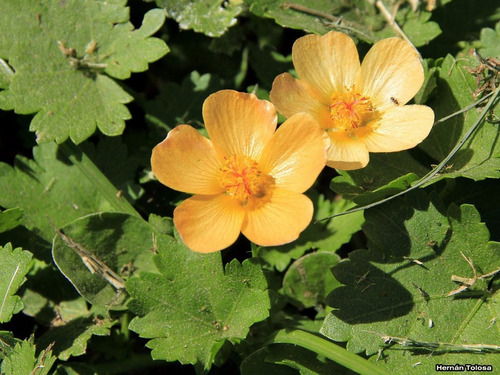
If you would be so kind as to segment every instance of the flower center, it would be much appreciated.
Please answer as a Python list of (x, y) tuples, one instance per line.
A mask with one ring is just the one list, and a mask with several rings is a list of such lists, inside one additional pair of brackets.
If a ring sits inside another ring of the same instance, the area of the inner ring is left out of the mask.
[(362, 127), (373, 117), (374, 110), (370, 99), (357, 92), (354, 88), (350, 88), (346, 92), (338, 93), (334, 93), (331, 98), (331, 104), (329, 105), (330, 113), (330, 118), (333, 123), (333, 130), (340, 131), (338, 130), (349, 131)]
[(244, 202), (251, 196), (258, 198), (264, 197), (268, 191), (274, 184), (274, 178), (262, 172), (256, 162), (245, 156), (234, 155), (229, 158), (225, 158), (225, 166), (221, 170), (222, 173), (220, 181), (221, 185), (226, 191), (226, 193)]

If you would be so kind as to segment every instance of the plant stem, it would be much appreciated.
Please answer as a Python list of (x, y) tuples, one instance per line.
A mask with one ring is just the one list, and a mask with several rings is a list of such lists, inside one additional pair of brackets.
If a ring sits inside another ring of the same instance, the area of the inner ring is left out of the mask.
[(387, 371), (371, 362), (349, 351), (344, 348), (318, 336), (308, 332), (300, 330), (279, 330), (270, 343), (283, 343), (297, 345), (321, 355), (345, 367), (362, 375), (388, 375)]
[(130, 215), (142, 218), (140, 215), (126, 199), (118, 194), (118, 190), (116, 188), (99, 169), (87, 155), (77, 146), (71, 142), (66, 142), (58, 146), (64, 154), (82, 173), (89, 181), (96, 185), (103, 196), (116, 211), (130, 214)]

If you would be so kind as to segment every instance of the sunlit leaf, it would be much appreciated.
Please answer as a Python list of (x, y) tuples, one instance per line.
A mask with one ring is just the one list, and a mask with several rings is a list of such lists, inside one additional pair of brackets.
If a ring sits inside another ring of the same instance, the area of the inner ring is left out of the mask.
[(53, 353), (61, 360), (66, 360), (72, 356), (79, 356), (86, 353), (88, 342), (93, 335), (104, 336), (110, 334), (110, 329), (115, 323), (108, 318), (90, 311), (87, 307), (87, 302), (82, 298), (61, 303), (58, 307), (59, 316), (52, 322), (52, 326), (38, 341), (38, 345), (44, 346), (51, 343), (55, 343), (52, 349)]
[(211, 37), (218, 37), (225, 33), (229, 27), (235, 25), (237, 21), (236, 17), (243, 11), (242, 1), (204, 0), (156, 0), (157, 5), (166, 9), (168, 16), (174, 19), (178, 22), (181, 29), (193, 29), (194, 31), (203, 33)]
[(160, 273), (142, 272), (139, 278), (131, 278), (127, 283), (127, 290), (134, 299), (130, 305), (131, 310), (138, 313), (139, 317), (134, 318), (129, 327), (142, 337), (150, 339), (147, 346), (152, 349), (152, 358), (195, 364), (200, 368), (209, 369), (216, 355), (226, 340), (236, 343), (245, 338), (252, 324), (268, 317), (269, 302), (266, 280), (257, 262), (246, 260), (241, 264), (235, 259), (223, 268), (220, 253), (208, 254), (200, 254), (193, 252), (169, 237), (161, 236), (158, 242), (158, 254), (155, 258), (156, 265)]
[[(16, 241), (21, 242), (26, 247), (34, 250), (35, 256), (48, 262), (50, 261), (50, 244), (55, 233), (49, 218), (59, 227), (79, 217), (96, 212), (114, 210), (106, 196), (105, 198), (99, 179), (107, 179), (102, 175), (89, 175), (84, 165), (95, 168), (94, 164), (79, 151), (78, 155), (70, 155), (79, 161), (75, 165), (57, 145), (51, 143), (37, 146), (33, 149), (34, 161), (21, 156), (16, 158), (14, 168), (5, 163), (0, 163), (0, 206), (11, 208), (18, 207), (23, 209), (22, 224), (29, 230), (33, 232), (28, 236), (21, 230)], [(124, 166), (118, 169), (116, 163), (112, 169), (108, 162), (115, 160), (118, 164), (117, 156), (124, 155), (123, 151), (116, 142), (104, 142), (105, 147), (90, 148), (88, 153), (110, 173), (110, 177), (115, 180), (117, 185), (126, 188), (131, 171), (129, 167), (134, 168), (134, 164), (124, 159), (119, 163)], [(114, 199), (125, 199), (125, 197), (117, 198), (114, 193), (110, 193)], [(109, 157), (110, 152), (114, 157)]]
[(169, 51), (162, 40), (149, 37), (164, 23), (165, 15), (161, 10), (153, 10), (146, 14), (141, 28), (135, 30), (129, 19), (128, 11), (123, 0), (101, 1), (92, 0), (55, 2), (50, 0), (14, 2), (7, 0), (1, 0), (0, 29), (3, 38), (0, 44), (0, 57), (6, 59), (15, 73), (10, 78), (8, 88), (0, 93), (0, 108), (12, 109), (21, 114), (36, 114), (31, 123), (30, 129), (36, 132), (38, 142), (54, 141), (61, 143), (69, 137), (76, 143), (80, 143), (94, 133), (97, 127), (106, 135), (117, 135), (122, 133), (125, 125), (124, 121), (130, 118), (130, 113), (124, 105), (133, 99), (109, 76), (121, 79), (128, 78), (132, 72), (146, 71), (149, 62), (155, 61)]
[(23, 213), (21, 209), (16, 208), (12, 208), (4, 211), (0, 211), (0, 232), (5, 232), (18, 226), (21, 222), (22, 215)]
[(30, 252), (17, 248), (13, 249), (11, 244), (7, 243), (4, 247), (0, 246), (0, 323), (8, 322), (11, 319), (12, 315), (17, 313), (22, 309), (23, 305), (20, 297), (16, 295), (17, 289), (26, 281), (25, 276), (29, 270), (29, 267), (32, 256)]
[(57, 358), (52, 355), (51, 346), (41, 351), (37, 357), (35, 354), (36, 348), (31, 338), (15, 344), (15, 346), (11, 352), (4, 358), (1, 364), (0, 370), (1, 374), (10, 375), (31, 374), (44, 375), (50, 374), (50, 370)]
[[(378, 350), (391, 343), (389, 337), (406, 338), (431, 343), (441, 342), (454, 344), (459, 348), (464, 343), (489, 345), (498, 343), (498, 328), (490, 324), (499, 317), (495, 302), (499, 283), (489, 284), (491, 277), (478, 278), (500, 268), (500, 244), (489, 242), (489, 234), (473, 206), (464, 205), (460, 208), (452, 204), (446, 213), (440, 205), (429, 201), (423, 193), (419, 192), (370, 210), (366, 214), (365, 233), (368, 238), (369, 250), (357, 250), (349, 255), (349, 262), (342, 262), (333, 269), (334, 276), (345, 286), (335, 289), (327, 298), (334, 311), (326, 318), (321, 332), (335, 341), (348, 341), (347, 348), (355, 352), (364, 352), (377, 358)], [(396, 345), (398, 350), (391, 351), (388, 345), (379, 364), (400, 372), (405, 372), (413, 363), (420, 362), (412, 371), (421, 374), (432, 372), (436, 363), (442, 363), (446, 353), (446, 363), (470, 363), (487, 364), (493, 361), (493, 356), (472, 354), (463, 349), (460, 353), (452, 354), (449, 348), (410, 348)], [(478, 277), (472, 285), (458, 292), (463, 285), (457, 278), (474, 278), (475, 272)], [(411, 350), (412, 362), (401, 356), (401, 349)]]
[(54, 238), (52, 254), (54, 261), (59, 269), (69, 280), (86, 300), (95, 305), (105, 306), (110, 309), (124, 309), (127, 295), (125, 291), (125, 282), (127, 278), (141, 271), (151, 271), (155, 270), (152, 260), (155, 244), (155, 231), (153, 227), (139, 218), (120, 213), (102, 213), (83, 217), (61, 228), (61, 233)]

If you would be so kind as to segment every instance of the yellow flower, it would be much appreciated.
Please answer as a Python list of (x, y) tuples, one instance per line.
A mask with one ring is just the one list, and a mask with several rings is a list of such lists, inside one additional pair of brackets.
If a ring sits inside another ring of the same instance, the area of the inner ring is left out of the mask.
[(313, 213), (313, 203), (302, 193), (312, 185), (325, 164), (328, 138), (312, 117), (303, 113), (292, 116), (276, 130), (277, 122), (276, 110), (270, 102), (258, 99), (255, 95), (223, 90), (209, 96), (203, 104), (203, 116), (210, 141), (189, 125), (179, 125), (169, 132), (166, 138), (154, 148), (151, 161), (153, 172), (162, 184), (176, 190), (196, 194), (180, 204), (174, 211), (174, 223), (185, 244), (194, 251), (206, 253), (221, 250), (231, 245), (238, 238), (240, 231), (254, 243), (265, 246), (284, 244), (295, 240), (311, 221)]
[(424, 79), (424, 73), (418, 54), (410, 44), (398, 38), (391, 38), (379, 41), (369, 50), (361, 65), (355, 44), (346, 34), (332, 31), (323, 36), (315, 35), (308, 35), (298, 39), (294, 44), (292, 50), (292, 59), (300, 80), (295, 79), (289, 73), (280, 74), (273, 83), (270, 97), (277, 110), (287, 118), (299, 112), (307, 113), (313, 116), (330, 137), (331, 145), (328, 151), (327, 166), (345, 170), (364, 168), (369, 163), (369, 152), (393, 152), (412, 148), (425, 139), (431, 130), (434, 119), (434, 112), (429, 107), (421, 105), (405, 105), (419, 91)]

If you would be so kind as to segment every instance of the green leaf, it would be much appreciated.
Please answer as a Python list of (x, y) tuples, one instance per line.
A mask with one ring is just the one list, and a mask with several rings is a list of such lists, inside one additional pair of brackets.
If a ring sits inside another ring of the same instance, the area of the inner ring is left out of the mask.
[(332, 275), (330, 269), (338, 263), (340, 259), (336, 254), (325, 252), (314, 252), (303, 257), (294, 262), (287, 271), (283, 279), (283, 293), (290, 298), (292, 303), (300, 308), (306, 308), (313, 307), (323, 302), (326, 294), (341, 284)]
[(2, 374), (9, 375), (31, 374), (42, 375), (47, 375), (57, 358), (52, 355), (51, 346), (47, 347), (46, 349), (41, 351), (37, 358), (35, 354), (36, 347), (33, 343), (33, 338), (17, 343), (11, 353), (8, 354), (3, 360), (1, 364), (0, 371)]
[(274, 46), (270, 45), (261, 45), (251, 44), (249, 50), (250, 55), (249, 62), (256, 74), (259, 80), (264, 83), (265, 87), (269, 90), (271, 88), (273, 80), (280, 74), (287, 72), (291, 73), (293, 68), (291, 55), (285, 56), (282, 55), (276, 51)]
[(16, 227), (21, 224), (23, 212), (20, 208), (13, 208), (4, 211), (0, 211), (0, 233), (8, 231)]
[(241, 264), (235, 260), (223, 267), (220, 253), (208, 254), (199, 254), (191, 251), (183, 245), (167, 236), (161, 236), (158, 240), (158, 255), (154, 258), (160, 274), (143, 272), (139, 278), (135, 277), (128, 280), (127, 289), (134, 299), (129, 306), (131, 310), (141, 315), (131, 321), (130, 328), (142, 337), (151, 339), (146, 346), (152, 349), (152, 358), (190, 363), (208, 370), (221, 347), (228, 340), (233, 344), (245, 338), (251, 325), (268, 317), (270, 305), (266, 280), (258, 264), (251, 260), (246, 260)]
[(63, 301), (58, 307), (59, 316), (52, 323), (52, 328), (39, 338), (38, 345), (45, 346), (51, 343), (55, 343), (52, 349), (54, 354), (61, 360), (67, 360), (69, 357), (82, 355), (86, 353), (87, 345), (92, 335), (104, 336), (110, 334), (110, 329), (115, 323), (108, 318), (92, 312), (88, 310), (86, 301), (82, 297), (72, 301)]
[[(265, 359), (266, 361), (287, 366), (296, 370), (302, 375), (327, 375), (334, 374), (353, 375), (357, 373), (347, 369), (311, 351), (303, 349), (304, 348), (294, 345), (288, 345), (276, 345), (269, 347), (269, 353)], [(255, 375), (259, 374), (254, 372)]]
[(370, 154), (370, 161), (367, 167), (358, 170), (350, 171), (338, 171), (340, 176), (334, 178), (331, 183), (330, 188), (347, 199), (351, 199), (358, 204), (365, 204), (373, 202), (398, 192), (407, 188), (420, 177), (426, 174), (428, 170), (414, 159), (410, 151), (403, 151), (396, 153), (382, 154), (374, 153)]
[[(434, 182), (444, 178), (466, 177), (477, 181), (486, 178), (500, 178), (500, 142), (498, 138), (498, 125), (483, 120), (483, 123), (475, 133), (455, 155), (441, 175), (434, 178)], [(443, 62), (439, 72), (439, 78), (436, 96), (438, 100), (434, 105), (437, 120), (467, 106), (475, 101), (473, 94), (476, 89), (476, 79), (469, 70), (477, 65), (477, 60), (471, 56), (461, 58), (457, 60), (448, 55)], [(472, 109), (467, 112), (456, 116), (442, 123), (436, 125), (429, 136), (419, 147), (425, 151), (437, 161), (443, 160), (458, 141), (478, 118), (478, 109)]]
[[(116, 197), (117, 191), (90, 160), (77, 148), (62, 148), (52, 143), (37, 146), (33, 149), (34, 161), (18, 155), (15, 161), (15, 168), (0, 162), (0, 206), (13, 208), (18, 207), (23, 210), (22, 224), (32, 233), (26, 238), (26, 234), (20, 233), (23, 237), (15, 240), (28, 242), (23, 246), (35, 250), (33, 255), (50, 263), (50, 243), (55, 233), (48, 219), (49, 218), (59, 227), (79, 217), (99, 211), (112, 210), (131, 212), (135, 212), (123, 197)], [(98, 151), (90, 153), (95, 159), (101, 160), (101, 150), (108, 152), (105, 148), (99, 149), (98, 145)], [(123, 178), (114, 178), (118, 184)], [(116, 148), (110, 148), (114, 152), (119, 153)], [(126, 164), (127, 160), (122, 160), (120, 164)], [(112, 174), (117, 176), (117, 171)], [(129, 170), (126, 166), (123, 170)]]
[(434, 39), (442, 33), (441, 29), (437, 23), (429, 20), (431, 16), (431, 12), (413, 12), (409, 6), (400, 10), (395, 18), (402, 26), (403, 30), (411, 41), (416, 47), (424, 46)]
[(16, 343), (20, 343), (23, 341), (22, 340), (15, 338), (12, 332), (6, 331), (0, 331), (0, 362), (8, 355), (12, 355)]
[[(102, 173), (113, 185), (118, 190), (111, 193), (120, 195), (120, 199), (126, 198), (131, 201), (137, 200), (142, 195), (143, 191), (141, 187), (135, 182), (136, 178), (136, 172), (139, 167), (139, 161), (135, 158), (129, 155), (130, 153), (120, 137), (106, 137), (100, 139), (96, 146), (92, 143), (88, 142), (81, 144), (81, 150), (93, 161), (95, 165)], [(84, 173), (89, 174), (92, 172), (86, 169)], [(126, 211), (122, 207), (119, 211)], [(98, 177), (91, 177), (96, 180)]]
[(487, 28), (482, 29), (480, 38), (481, 42), (481, 48), (479, 48), (480, 53), (485, 57), (491, 57), (498, 58), (500, 55), (500, 22), (496, 22), (495, 29)]
[(364, 220), (361, 212), (342, 216), (333, 220), (318, 222), (317, 224), (314, 220), (319, 220), (334, 214), (344, 212), (353, 207), (354, 203), (344, 200), (330, 201), (325, 199), (323, 195), (319, 195), (313, 198), (315, 213), (313, 220), (310, 225), (302, 232), (297, 240), (283, 246), (258, 247), (255, 252), (259, 258), (271, 266), (275, 267), (279, 271), (283, 271), (289, 264), (292, 259), (298, 259), (307, 251), (311, 249), (332, 252), (337, 251), (344, 244), (350, 241), (353, 234), (359, 231)]
[[(474, 278), (474, 272), (465, 257), (470, 258), (478, 276), (492, 272), (500, 266), (500, 243), (489, 242), (489, 233), (473, 206), (450, 206), (446, 217), (441, 206), (428, 200), (423, 192), (419, 191), (408, 196), (367, 211), (364, 229), (368, 239), (369, 250), (358, 250), (349, 254), (349, 261), (340, 263), (333, 269), (334, 276), (345, 286), (335, 289), (328, 297), (328, 302), (335, 309), (325, 320), (321, 333), (336, 341), (348, 341), (347, 350), (373, 355), (384, 346), (384, 339), (390, 344), (390, 337), (411, 339), (429, 343), (450, 343), (459, 347), (463, 344), (498, 344), (498, 327), (490, 324), (499, 317), (495, 307), (498, 296), (498, 283), (488, 284), (492, 276), (477, 280), (466, 290), (456, 292), (462, 284), (451, 281), (453, 277)], [(492, 363), (493, 357), (485, 355), (479, 356), (464, 352), (452, 354), (449, 348), (412, 348), (400, 346), (395, 349), (412, 350), (411, 363), (400, 355), (400, 350), (391, 351), (389, 347), (383, 351), (383, 361), (375, 362), (381, 366), (386, 366), (396, 373), (414, 372), (424, 374), (432, 372), (436, 363)], [(417, 362), (422, 364), (412, 369), (410, 365)]]
[(20, 297), (15, 294), (20, 286), (25, 282), (25, 275), (28, 273), (32, 256), (30, 252), (17, 248), (13, 249), (11, 244), (9, 243), (2, 247), (0, 245), (0, 257), (1, 261), (0, 270), (0, 323), (4, 323), (10, 321), (12, 315), (19, 312), (23, 306)]
[(81, 218), (61, 228), (62, 235), (54, 237), (52, 254), (54, 261), (59, 269), (87, 301), (95, 305), (105, 306), (110, 309), (125, 309), (124, 304), (127, 296), (124, 292), (126, 279), (139, 271), (156, 271), (152, 260), (155, 243), (155, 229), (143, 220), (136, 217), (120, 213), (99, 213)]
[(284, 375), (296, 375), (297, 371), (287, 366), (280, 365), (268, 360), (268, 356), (275, 354), (276, 352), (281, 353), (283, 350), (274, 345), (275, 346), (266, 346), (257, 350), (242, 361), (240, 365), (240, 371), (241, 375), (259, 375), (263, 374)]
[(311, 351), (295, 345), (287, 344), (275, 345), (277, 344), (264, 347), (259, 349), (243, 360), (240, 366), (241, 375), (260, 375), (264, 374), (283, 375), (295, 375), (299, 373), (303, 375), (321, 375), (340, 374), (344, 375), (357, 374)]
[(434, 66), (429, 66), (434, 63), (431, 59), (425, 59), (422, 63), (424, 70), (424, 81), (421, 88), (416, 95), (413, 100), (417, 104), (423, 104), (427, 102), (429, 97), (434, 90), (437, 86), (437, 77), (436, 79), (438, 68)]
[(237, 21), (236, 17), (243, 11), (244, 7), (237, 1), (224, 2), (223, 0), (156, 0), (157, 6), (165, 8), (169, 17), (179, 23), (180, 28), (185, 30), (192, 29), (197, 32), (203, 33), (210, 37), (219, 37), (225, 33), (229, 27), (235, 25)]
[[(367, 19), (360, 15), (360, 8), (369, 13), (371, 9), (374, 13), (374, 7), (370, 4), (366, 5), (359, 3), (354, 6), (347, 2), (335, 0), (299, 0), (292, 2), (281, 0), (245, 0), (246, 3), (250, 5), (250, 11), (260, 17), (273, 18), (280, 26), (297, 29), (320, 34), (324, 34), (334, 29), (349, 34), (354, 37), (370, 42), (374, 42), (375, 38), (370, 28), (368, 27), (371, 22), (363, 22)], [(339, 12), (343, 6), (351, 8), (351, 12), (345, 11), (339, 14)], [(372, 8), (369, 10), (365, 9), (367, 7)]]
[(146, 119), (158, 124), (167, 131), (180, 124), (188, 124), (199, 125), (203, 124), (202, 113), (202, 105), (207, 96), (216, 91), (222, 88), (222, 86), (219, 78), (208, 73), (201, 75), (196, 71), (192, 71), (190, 75), (184, 78), (181, 85), (171, 82), (166, 83), (157, 97), (153, 100), (147, 101), (145, 106), (146, 112)]
[(73, 362), (68, 362), (63, 365), (59, 365), (56, 370), (54, 374), (55, 375), (97, 375), (97, 372), (92, 369), (93, 368), (82, 363)]
[[(146, 14), (141, 28), (136, 31), (128, 20), (128, 11), (123, 0), (115, 0), (104, 2), (94, 0), (55, 2), (51, 0), (14, 2), (7, 0), (1, 0), (0, 29), (2, 40), (0, 44), (0, 57), (7, 60), (15, 74), (10, 78), (8, 88), (0, 93), (0, 109), (12, 109), (21, 114), (36, 114), (31, 123), (30, 130), (36, 131), (38, 142), (55, 141), (62, 144), (69, 136), (75, 143), (80, 143), (94, 133), (97, 126), (105, 135), (118, 135), (122, 133), (125, 125), (124, 121), (132, 116), (124, 105), (133, 99), (112, 79), (103, 73), (119, 79), (129, 78), (131, 72), (146, 71), (149, 62), (155, 61), (167, 53), (168, 49), (163, 41), (148, 37), (164, 23), (163, 11), (153, 10)], [(13, 18), (18, 22), (10, 22)]]

